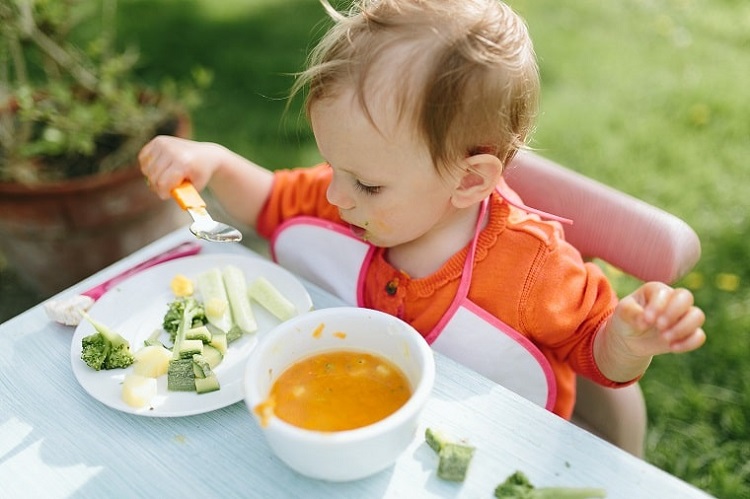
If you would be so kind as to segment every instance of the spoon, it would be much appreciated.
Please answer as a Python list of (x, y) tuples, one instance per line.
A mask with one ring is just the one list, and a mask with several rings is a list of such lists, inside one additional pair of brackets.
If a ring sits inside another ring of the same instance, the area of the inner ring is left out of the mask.
[(88, 311), (91, 306), (106, 292), (124, 280), (139, 272), (165, 262), (199, 253), (202, 248), (201, 243), (194, 241), (182, 243), (134, 266), (80, 294), (57, 300), (49, 300), (44, 303), (45, 312), (50, 319), (62, 324), (72, 326), (78, 325), (82, 318), (80, 310)]
[(179, 206), (190, 214), (194, 222), (190, 225), (190, 230), (196, 237), (215, 242), (237, 242), (241, 240), (242, 236), (241, 232), (235, 228), (226, 224), (214, 221), (207, 211), (205, 202), (190, 181), (185, 180), (178, 186), (171, 191), (171, 195), (177, 202)]

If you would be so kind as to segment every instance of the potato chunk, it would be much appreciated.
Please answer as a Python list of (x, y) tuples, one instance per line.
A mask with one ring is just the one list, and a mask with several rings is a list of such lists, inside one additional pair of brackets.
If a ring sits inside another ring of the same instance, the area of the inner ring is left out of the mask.
[(150, 345), (142, 348), (134, 354), (135, 360), (133, 366), (133, 373), (141, 376), (155, 378), (163, 375), (167, 373), (169, 362), (172, 357), (172, 352), (166, 348), (160, 345)]
[(147, 406), (157, 394), (157, 380), (154, 378), (131, 373), (125, 376), (122, 386), (122, 400), (131, 407), (140, 408)]

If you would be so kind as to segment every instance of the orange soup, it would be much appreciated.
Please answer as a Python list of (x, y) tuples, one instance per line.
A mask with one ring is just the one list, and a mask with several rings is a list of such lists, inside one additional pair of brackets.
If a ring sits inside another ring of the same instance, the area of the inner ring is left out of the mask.
[(337, 431), (353, 429), (374, 423), (388, 416), (406, 403), (412, 392), (408, 379), (396, 365), (382, 357), (358, 351), (337, 350), (319, 354), (300, 360), (283, 372), (273, 385), (269, 401), (276, 416), (289, 423), (302, 428), (323, 431)]

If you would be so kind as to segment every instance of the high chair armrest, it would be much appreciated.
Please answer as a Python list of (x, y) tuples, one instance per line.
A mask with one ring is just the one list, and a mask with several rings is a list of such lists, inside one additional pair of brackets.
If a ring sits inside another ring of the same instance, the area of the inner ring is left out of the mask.
[(644, 281), (659, 281), (670, 283), (678, 280), (690, 271), (700, 258), (701, 250), (700, 240), (694, 230), (683, 220), (652, 205), (532, 153), (523, 152), (518, 154), (504, 174), (506, 182), (528, 206), (574, 220), (572, 225), (564, 225), (566, 239), (578, 249), (585, 258), (599, 258)]

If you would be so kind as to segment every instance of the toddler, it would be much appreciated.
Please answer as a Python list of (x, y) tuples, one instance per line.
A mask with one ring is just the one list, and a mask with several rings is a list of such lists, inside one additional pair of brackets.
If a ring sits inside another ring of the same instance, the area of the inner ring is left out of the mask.
[(650, 281), (620, 301), (598, 266), (583, 261), (578, 251), (565, 241), (562, 225), (518, 204), (501, 176), (518, 151), (525, 148), (535, 120), (539, 90), (538, 67), (525, 22), (499, 0), (360, 0), (344, 15), (325, 4), (335, 23), (311, 54), (309, 66), (297, 79), (292, 94), (306, 91), (306, 109), (323, 162), (314, 167), (269, 171), (217, 145), (159, 136), (144, 147), (138, 159), (152, 189), (163, 199), (185, 178), (201, 189), (208, 187), (233, 218), (252, 227), (271, 242), (272, 254), (279, 263), (354, 305), (377, 309), (398, 316), (415, 327), (434, 348), (569, 420), (574, 407), (576, 373), (607, 387), (623, 387), (639, 380), (654, 355), (694, 350), (704, 343), (704, 313), (694, 306), (691, 292)]

